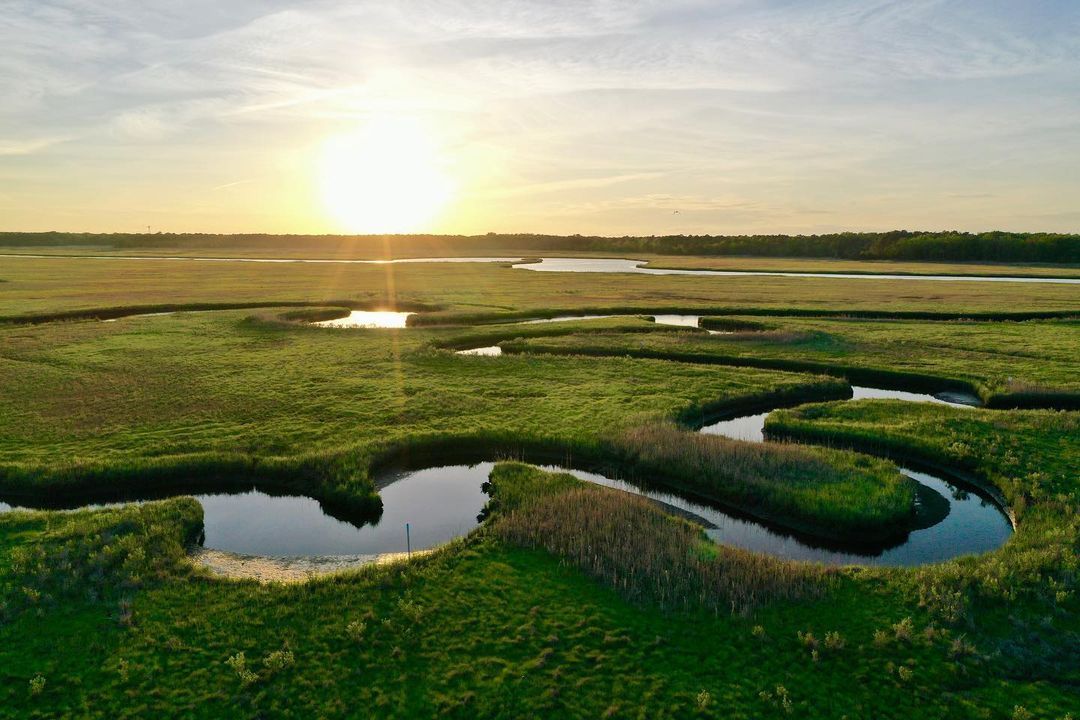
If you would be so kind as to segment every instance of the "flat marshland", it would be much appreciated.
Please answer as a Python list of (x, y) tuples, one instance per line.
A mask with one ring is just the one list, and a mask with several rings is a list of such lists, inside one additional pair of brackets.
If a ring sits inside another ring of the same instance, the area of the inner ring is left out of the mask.
[[(13, 505), (175, 495), (172, 499), (71, 511), (15, 510), (0, 512), (0, 716), (407, 717), (1048, 718), (1077, 717), (1080, 657), (1080, 424), (1078, 376), (1080, 285), (771, 277), (719, 277), (531, 272), (496, 263), (369, 265), (2, 257), (0, 275), (0, 499)], [(516, 461), (494, 465), (481, 525), (430, 554), (286, 585), (216, 577), (188, 558), (204, 524), (203, 508), (183, 492), (250, 489), (312, 497), (356, 524), (380, 519), (380, 471), (396, 461), (422, 467), (508, 458), (594, 469), (715, 504), (801, 538), (902, 544), (920, 526), (919, 492), (892, 460), (938, 467), (1003, 505), (1016, 527), (1005, 545), (984, 554), (913, 567), (825, 566), (714, 544), (699, 523), (666, 505)], [(636, 256), (662, 266), (838, 271), (883, 270), (851, 260)], [(987, 407), (968, 408), (895, 400), (846, 401), (856, 384), (898, 389), (975, 393)], [(764, 425), (775, 443), (745, 443), (695, 432), (710, 419), (774, 409)], [(404, 329), (337, 329), (310, 326), (352, 308), (416, 311)], [(701, 328), (664, 326), (648, 316), (677, 312), (702, 316)], [(948, 274), (971, 266), (905, 262), (891, 271)], [(620, 316), (529, 325), (516, 321), (564, 314)], [(1048, 274), (1054, 268), (993, 266), (1001, 275)], [(455, 351), (497, 345), (501, 357), (462, 356)], [(566, 254), (515, 247), (505, 257)], [(192, 254), (202, 249), (165, 247), (153, 254)]]

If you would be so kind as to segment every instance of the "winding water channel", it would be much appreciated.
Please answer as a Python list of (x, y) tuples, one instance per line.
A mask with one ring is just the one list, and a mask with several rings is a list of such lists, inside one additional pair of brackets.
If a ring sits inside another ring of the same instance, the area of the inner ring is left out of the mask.
[[(383, 554), (437, 547), (476, 528), (487, 498), (481, 489), (495, 463), (488, 462), (388, 471), (376, 478), (384, 509), (377, 522), (357, 525), (330, 516), (315, 500), (301, 496), (277, 496), (258, 491), (194, 494), (204, 508), (204, 547), (240, 554), (288, 558), (304, 556), (365, 556), (373, 559)], [(912, 531), (905, 540), (890, 547), (852, 547), (821, 541), (760, 522), (708, 502), (582, 470), (547, 466), (573, 474), (580, 479), (647, 498), (704, 526), (706, 535), (716, 542), (791, 559), (837, 564), (909, 566), (941, 561), (964, 554), (985, 552), (1000, 546), (1012, 532), (1007, 517), (988, 495), (956, 481), (905, 467), (902, 472), (943, 497), (949, 503), (949, 514), (931, 527)], [(763, 413), (732, 418), (708, 425), (700, 431), (742, 440), (762, 441)], [(950, 398), (859, 386), (855, 398), (883, 398), (970, 405), (975, 398)], [(12, 505), (0, 502), (0, 512), (12, 510)], [(406, 522), (409, 526), (409, 546), (406, 537)]]
[(719, 277), (762, 276), (806, 278), (873, 280), (969, 281), (987, 282), (1051, 283), (1080, 284), (1080, 278), (1071, 278), (977, 275), (888, 274), (884, 273), (846, 273), (775, 271), (752, 271), (662, 268), (647, 267), (647, 261), (617, 258), (580, 258), (546, 257), (537, 262), (524, 262), (512, 265), (516, 269), (544, 272), (624, 273), (654, 275), (712, 276)]
[[(204, 510), (204, 547), (244, 555), (283, 558), (345, 556), (375, 559), (381, 555), (434, 548), (475, 529), (487, 498), (481, 489), (495, 463), (486, 461), (384, 472), (375, 479), (383, 502), (383, 513), (376, 522), (356, 524), (334, 518), (311, 498), (292, 495), (273, 495), (254, 489), (238, 492), (194, 493)], [(924, 487), (923, 493), (935, 493), (948, 504), (948, 513), (932, 526), (914, 530), (903, 540), (891, 546), (844, 546), (787, 531), (706, 501), (635, 484), (580, 469), (547, 467), (572, 473), (579, 479), (645, 497), (704, 526), (707, 536), (716, 542), (785, 558), (835, 564), (910, 566), (940, 561), (961, 555), (985, 552), (1001, 546), (1013, 531), (1007, 516), (989, 495), (960, 481), (909, 468), (900, 471)], [(964, 407), (979, 405), (979, 398), (955, 392), (931, 394), (854, 385), (852, 400), (872, 399), (938, 403)], [(740, 415), (709, 423), (699, 431), (748, 442), (764, 442), (767, 411)], [(405, 328), (408, 312), (352, 311), (348, 316), (315, 324), (343, 328)], [(655, 323), (697, 328), (701, 316), (661, 314), (652, 316)], [(524, 321), (520, 324), (596, 319), (616, 315), (569, 315)], [(500, 355), (498, 345), (458, 351), (466, 355)], [(13, 510), (13, 505), (0, 501), (0, 512)]]

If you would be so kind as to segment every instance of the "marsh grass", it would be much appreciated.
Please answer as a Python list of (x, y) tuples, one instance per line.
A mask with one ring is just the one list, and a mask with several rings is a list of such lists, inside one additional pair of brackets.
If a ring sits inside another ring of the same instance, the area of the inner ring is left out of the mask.
[(736, 318), (709, 316), (703, 316), (699, 322), (699, 326), (704, 329), (731, 332), (761, 332), (777, 328), (775, 324)]
[[(576, 337), (535, 339), (516, 339), (500, 343), (504, 353), (599, 357), (623, 357), (731, 367), (740, 367), (827, 375), (844, 378), (853, 383), (884, 384), (915, 390), (956, 390), (976, 394), (980, 394), (980, 384), (969, 380), (875, 367), (862, 367), (833, 362), (792, 359), (785, 357), (761, 357), (749, 354), (770, 347), (796, 355), (799, 344), (814, 339), (815, 335), (794, 331), (770, 331), (763, 333), (751, 332), (705, 338), (701, 347), (693, 347), (688, 343), (681, 348), (681, 339), (673, 342), (671, 334), (659, 333), (637, 336), (602, 333)], [(740, 349), (739, 354), (730, 353), (734, 349)]]
[[(359, 521), (377, 519), (381, 506), (374, 483), (380, 468), (400, 460), (489, 460), (508, 457), (619, 467), (633, 458), (618, 433), (636, 425), (668, 418), (697, 426), (713, 415), (767, 402), (781, 404), (848, 397), (848, 385), (835, 379), (742, 369), (734, 370), (613, 359), (510, 357), (493, 362), (456, 356), (431, 345), (461, 341), (461, 331), (422, 330), (334, 332), (259, 319), (235, 312), (148, 320), (125, 327), (78, 324), (42, 326), (20, 330), (8, 346), (11, 372), (0, 379), (0, 407), (7, 431), (0, 439), (0, 488), (7, 497), (46, 505), (52, 498), (74, 503), (212, 490), (248, 489), (308, 495), (335, 517)], [(569, 327), (534, 325), (510, 330), (529, 333), (580, 332), (582, 323), (566, 323)], [(770, 508), (771, 497), (759, 493), (754, 501), (780, 521), (791, 508)], [(623, 318), (612, 325), (654, 329), (655, 323)], [(792, 479), (785, 475), (774, 478), (778, 492)], [(505, 326), (468, 332), (506, 333)], [(795, 519), (805, 527), (812, 512)], [(791, 462), (786, 471), (802, 472)]]
[(746, 443), (712, 435), (689, 432), (670, 424), (654, 423), (633, 428), (619, 436), (616, 446), (630, 468), (664, 480), (670, 485), (788, 527), (839, 540), (882, 540), (905, 535), (914, 519), (914, 490), (912, 484), (889, 462), (867, 456), (789, 444), (766, 444)]
[(299, 302), (256, 302), (184, 303), (164, 303), (140, 305), (120, 305), (97, 308), (34, 313), (0, 316), (0, 323), (21, 324), (37, 324), (53, 322), (116, 319), (130, 316), (147, 314), (212, 311), (291, 307), (303, 308), (312, 305), (318, 307), (341, 305), (346, 308), (354, 301), (326, 301), (317, 303)]
[(790, 317), (757, 331), (739, 331), (723, 335), (654, 334), (642, 335), (607, 333), (556, 338), (515, 340), (501, 344), (505, 352), (648, 358), (713, 365), (753, 367), (843, 376), (853, 383), (935, 392), (955, 390), (973, 393), (994, 408), (1053, 407), (1068, 409), (1080, 407), (1080, 391), (1074, 361), (1080, 350), (1080, 325), (1074, 320), (1011, 322), (876, 320), (846, 318), (820, 319)]
[(797, 600), (820, 597), (827, 589), (832, 572), (820, 566), (782, 561), (757, 553), (719, 546), (707, 541), (700, 527), (668, 514), (646, 499), (606, 488), (587, 486), (570, 476), (547, 473), (536, 468), (515, 463), (498, 463), (490, 476), (491, 493), (498, 508), (491, 527), (499, 538), (528, 547), (540, 548), (561, 557), (610, 586), (635, 603), (654, 603), (669, 611), (705, 608), (711, 612), (746, 614), (774, 600)]
[[(961, 558), (892, 575), (894, 582), (918, 601), (919, 607), (943, 623), (974, 629), (981, 619), (1007, 612), (1013, 625), (1006, 636), (1022, 640), (997, 639), (1002, 664), (1018, 674), (1063, 678), (1075, 671), (1075, 655), (1062, 647), (1080, 647), (1080, 628), (1075, 624), (1080, 586), (1080, 495), (1075, 478), (1080, 477), (1080, 413), (1040, 410), (1002, 412), (906, 404), (887, 408), (869, 401), (835, 406), (816, 405), (773, 413), (767, 421), (768, 431), (804, 440), (895, 455), (968, 471), (974, 480), (996, 488), (1017, 524), (1011, 540), (994, 553)], [(967, 645), (953, 647), (954, 654), (963, 655)]]
[[(828, 572), (825, 593), (784, 600), (783, 573), (729, 562), (714, 586), (682, 584), (682, 595), (662, 595), (673, 611), (656, 613), (656, 586), (630, 556), (594, 565), (612, 579), (599, 583), (569, 557), (587, 557), (566, 509), (589, 519), (598, 535), (647, 552), (691, 551), (672, 560), (692, 568), (710, 558), (685, 525), (638, 505), (618, 511), (659, 527), (655, 550), (628, 525), (605, 526), (585, 494), (568, 509), (549, 498), (545, 517), (565, 530), (566, 556), (520, 546), (484, 531), (413, 562), (285, 586), (220, 581), (155, 564), (156, 556), (177, 557), (177, 541), (148, 544), (145, 562), (129, 547), (102, 571), (79, 548), (99, 548), (95, 522), (59, 543), (44, 512), (0, 516), (0, 549), (46, 547), (47, 569), (13, 576), (4, 556), (0, 573), (12, 598), (0, 629), (0, 717), (145, 715), (201, 717), (570, 717), (625, 716), (999, 718), (1019, 705), (1056, 719), (1076, 707), (1077, 599), (1076, 414), (907, 410), (898, 403), (865, 403), (809, 418), (806, 425), (842, 424), (853, 434), (984, 472), (1006, 492), (1020, 524), (1012, 540), (996, 552), (917, 570), (843, 569)], [(508, 357), (486, 362), (430, 349), (459, 329), (332, 333), (223, 313), (110, 324), (76, 323), (0, 328), (4, 350), (0, 363), (0, 457), (29, 486), (60, 495), (117, 480), (133, 489), (208, 473), (226, 483), (232, 470), (295, 473), (299, 459), (311, 456), (311, 488), (331, 477), (343, 495), (364, 496), (377, 448), (398, 447), (406, 457), (452, 450), (466, 439), (569, 443), (575, 456), (644, 421), (696, 419), (701, 407), (819, 383), (814, 378), (748, 369), (610, 358)], [(843, 363), (902, 371), (904, 357), (933, 377), (992, 378), (990, 356), (1017, 377), (1054, 386), (1074, 364), (1067, 324), (975, 326), (960, 339), (943, 337), (964, 325), (888, 325), (906, 344), (882, 362), (887, 342), (850, 334), (850, 319), (810, 317), (822, 313), (918, 311), (936, 318), (992, 313), (1011, 318), (1076, 308), (1073, 288), (755, 278), (560, 277), (494, 268), (397, 267), (388, 290), (386, 269), (147, 263), (138, 275), (119, 263), (20, 260), (5, 266), (5, 313), (49, 312), (139, 302), (311, 301), (324, 307), (345, 288), (362, 288), (348, 303), (399, 299), (469, 311), (509, 311), (570, 306), (648, 306), (661, 293), (685, 307), (748, 306), (771, 316), (806, 309), (796, 329), (847, 337), (844, 343), (728, 343), (751, 355), (844, 352)], [(243, 651), (253, 667), (286, 646), (296, 659), (273, 680), (243, 688), (223, 661)], [(84, 567), (64, 591), (59, 545), (67, 543)], [(817, 665), (796, 638), (798, 630), (826, 639)], [(760, 634), (730, 612), (732, 597), (753, 607)], [(896, 642), (893, 625), (912, 616), (913, 642)], [(843, 633), (845, 649), (828, 653), (829, 632)], [(725, 584), (744, 573), (759, 593)], [(27, 689), (35, 676), (49, 681), (37, 697)], [(642, 603), (625, 603), (619, 593), (636, 591)], [(931, 638), (923, 628), (956, 624)]]
[(123, 595), (186, 571), (185, 546), (195, 541), (202, 528), (202, 508), (193, 498), (177, 498), (167, 501), (74, 512), (9, 512), (0, 517), (4, 537), (9, 538), (32, 532), (36, 535), (35, 543), (0, 545), (5, 562), (0, 573), (0, 593), (9, 612), (44, 611), (55, 608), (61, 600), (118, 601), (120, 624), (131, 624), (130, 602)]

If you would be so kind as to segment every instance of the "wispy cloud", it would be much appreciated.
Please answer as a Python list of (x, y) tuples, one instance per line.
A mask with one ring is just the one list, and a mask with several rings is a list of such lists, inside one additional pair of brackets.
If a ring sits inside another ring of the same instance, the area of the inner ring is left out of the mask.
[(7, 141), (0, 139), (0, 156), (30, 155), (63, 142), (71, 138), (65, 137), (47, 137), (45, 138), (37, 138), (26, 140), (15, 140)]
[[(763, 214), (798, 215), (888, 195), (908, 213), (933, 202), (976, 200), (990, 194), (1005, 205), (1035, 182), (1071, 183), (1065, 168), (1080, 161), (1080, 4), (1071, 0), (987, 3), (983, 0), (811, 0), (795, 3), (772, 0), (400, 0), (390, 3), (331, 0), (193, 0), (181, 4), (152, 0), (7, 0), (0, 22), (0, 156), (42, 160), (30, 168), (42, 183), (78, 190), (69, 167), (92, 160), (105, 179), (121, 186), (162, 184), (162, 161), (193, 187), (227, 187), (229, 178), (266, 164), (304, 172), (296, 155), (373, 114), (418, 115), (437, 127), (460, 155), (483, 157), (474, 197), (497, 200), (491, 212), (524, 213), (525, 206), (576, 192), (583, 231), (602, 231), (605, 212), (631, 212), (634, 202), (669, 195), (691, 208), (695, 198), (743, 198)], [(1045, 193), (1034, 211), (1068, 222), (1062, 193)], [(1009, 164), (1012, 180), (994, 175), (993, 162)], [(280, 179), (279, 192), (297, 194), (296, 180)], [(495, 226), (499, 218), (476, 210), (471, 216)], [(584, 227), (589, 212), (596, 212), (596, 227)]]

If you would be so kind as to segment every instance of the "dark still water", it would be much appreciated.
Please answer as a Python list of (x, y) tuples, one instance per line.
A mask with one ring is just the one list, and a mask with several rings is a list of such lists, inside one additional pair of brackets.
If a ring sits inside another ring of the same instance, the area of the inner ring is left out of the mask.
[[(852, 386), (853, 396), (850, 400), (871, 399), (889, 399), (949, 405), (957, 407), (974, 407), (980, 404), (979, 399), (971, 395), (955, 391), (939, 393), (935, 395), (930, 394), (861, 386)], [(700, 429), (702, 433), (720, 435), (738, 440), (757, 442), (764, 442), (764, 424), (769, 411), (739, 416), (708, 424)]]
[[(300, 496), (272, 496), (258, 491), (195, 495), (205, 511), (205, 547), (242, 554), (275, 557), (366, 555), (403, 552), (407, 549), (405, 524), (409, 522), (412, 550), (432, 548), (469, 533), (479, 524), (478, 517), (488, 498), (481, 489), (495, 463), (483, 462), (472, 465), (455, 465), (388, 473), (378, 478), (385, 511), (377, 523), (358, 526), (327, 515), (316, 500)], [(633, 484), (594, 473), (547, 466), (549, 470), (567, 471), (580, 479), (648, 498), (702, 525), (713, 541), (785, 558), (837, 564), (916, 565), (994, 549), (1008, 538), (1012, 526), (991, 501), (960, 489), (941, 478), (909, 470), (903, 472), (942, 495), (950, 504), (950, 513), (933, 527), (915, 531), (896, 547), (839, 547), (789, 533), (707, 503), (658, 489), (643, 489)], [(0, 502), (0, 512), (12, 509)]]

